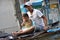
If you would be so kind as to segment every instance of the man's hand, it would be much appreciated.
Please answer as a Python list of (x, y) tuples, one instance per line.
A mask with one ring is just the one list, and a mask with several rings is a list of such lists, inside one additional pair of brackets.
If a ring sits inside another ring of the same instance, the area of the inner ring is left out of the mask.
[(48, 31), (48, 27), (46, 25), (43, 29), (46, 31), (47, 29)]

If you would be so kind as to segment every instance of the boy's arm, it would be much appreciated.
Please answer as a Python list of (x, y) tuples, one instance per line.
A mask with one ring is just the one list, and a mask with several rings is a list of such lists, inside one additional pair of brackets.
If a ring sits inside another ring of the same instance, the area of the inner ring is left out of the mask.
[(24, 22), (20, 25), (23, 26), (24, 26)]

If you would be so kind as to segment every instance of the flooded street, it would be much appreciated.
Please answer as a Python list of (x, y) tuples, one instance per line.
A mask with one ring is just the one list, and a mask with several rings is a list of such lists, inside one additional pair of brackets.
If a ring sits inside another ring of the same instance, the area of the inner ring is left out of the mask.
[[(55, 34), (49, 35), (49, 34), (41, 38), (38, 39), (40, 40), (60, 40), (60, 33), (58, 32)], [(56, 27), (60, 27), (60, 22), (59, 25), (55, 26)]]
[(55, 34), (53, 35), (49, 35), (41, 38), (38, 40), (60, 40), (60, 34)]

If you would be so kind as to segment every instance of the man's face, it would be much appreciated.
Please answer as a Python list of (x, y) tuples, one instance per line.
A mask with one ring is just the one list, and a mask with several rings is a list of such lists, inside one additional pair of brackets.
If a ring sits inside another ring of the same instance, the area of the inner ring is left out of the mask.
[(32, 9), (32, 8), (33, 7), (29, 6), (24, 7), (29, 11)]

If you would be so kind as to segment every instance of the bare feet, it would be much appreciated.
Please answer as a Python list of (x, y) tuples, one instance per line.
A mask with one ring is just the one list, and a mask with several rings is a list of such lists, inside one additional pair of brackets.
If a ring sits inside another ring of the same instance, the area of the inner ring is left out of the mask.
[(18, 36), (17, 35), (22, 33), (24, 31), (22, 30), (21, 30), (17, 32), (12, 32), (13, 37), (14, 36)]
[(12, 32), (13, 37), (14, 36), (17, 36), (17, 32)]

